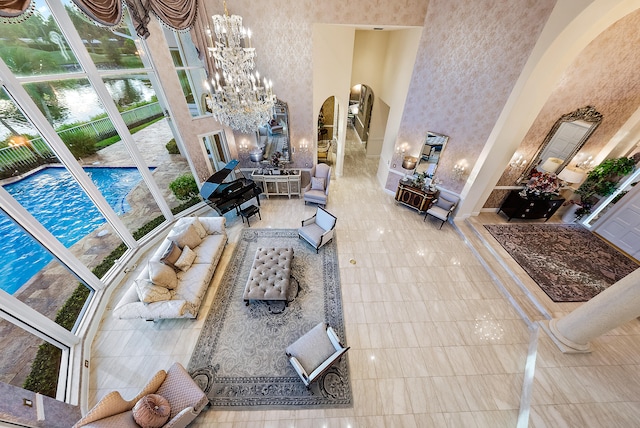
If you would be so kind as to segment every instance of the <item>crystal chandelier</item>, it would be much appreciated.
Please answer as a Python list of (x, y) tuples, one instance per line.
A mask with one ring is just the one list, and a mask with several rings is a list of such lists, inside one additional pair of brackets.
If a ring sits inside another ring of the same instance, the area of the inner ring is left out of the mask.
[(251, 47), (251, 31), (242, 27), (242, 17), (235, 15), (229, 16), (226, 5), (224, 0), (224, 15), (212, 15), (215, 44), (212, 38), (211, 29), (206, 29), (210, 44), (209, 53), (214, 59), (215, 77), (211, 79), (211, 85), (206, 84), (210, 91), (210, 95), (207, 99), (207, 104), (217, 121), (225, 124), (235, 130), (247, 133), (253, 132), (268, 123), (272, 116), (272, 110), (275, 101), (275, 97), (272, 91), (272, 83), (265, 78), (261, 82), (259, 73), (254, 70), (255, 48)]

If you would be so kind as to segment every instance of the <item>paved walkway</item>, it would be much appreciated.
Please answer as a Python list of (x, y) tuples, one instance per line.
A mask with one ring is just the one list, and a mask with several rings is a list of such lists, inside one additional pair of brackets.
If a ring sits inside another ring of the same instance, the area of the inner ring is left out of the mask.
[[(187, 160), (180, 155), (170, 155), (165, 146), (173, 137), (166, 118), (132, 135), (149, 168), (155, 167), (152, 175), (171, 207), (179, 205), (168, 186), (171, 181), (188, 170)], [(21, 301), (50, 319), (54, 319), (59, 309), (79, 284), (79, 280), (57, 261), (52, 261), (13, 295)], [(21, 387), (31, 368), (32, 362), (41, 340), (6, 321), (0, 319), (0, 347), (3, 351), (0, 355), (0, 381)], [(72, 246), (69, 250), (90, 269), (96, 266), (122, 242), (119, 237), (107, 223)], [(133, 232), (152, 219), (162, 214), (144, 183), (140, 183), (126, 196), (132, 210), (120, 217), (129, 230)], [(134, 165), (132, 159), (122, 142), (118, 142), (90, 157), (82, 159), (83, 165), (118, 167)]]

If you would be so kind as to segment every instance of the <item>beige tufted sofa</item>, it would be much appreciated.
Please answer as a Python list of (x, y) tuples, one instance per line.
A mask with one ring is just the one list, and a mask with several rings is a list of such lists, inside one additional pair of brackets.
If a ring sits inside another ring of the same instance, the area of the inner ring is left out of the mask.
[(134, 420), (132, 409), (140, 399), (149, 394), (157, 394), (167, 399), (171, 410), (169, 420), (162, 428), (183, 428), (190, 424), (208, 403), (208, 398), (191, 377), (181, 364), (175, 362), (167, 371), (161, 370), (153, 377), (136, 397), (128, 401), (123, 399), (119, 392), (115, 391), (110, 392), (97, 403), (82, 419), (75, 424), (73, 428), (85, 427), (90, 428), (125, 428), (130, 427), (135, 428), (140, 426)]
[[(228, 240), (225, 225), (227, 220), (223, 217), (185, 217), (178, 220), (135, 280), (131, 284), (114, 309), (113, 316), (122, 319), (139, 319), (152, 320), (180, 318), (196, 318), (203, 298), (208, 288), (221, 255)], [(179, 247), (175, 251), (183, 255), (185, 244), (195, 255), (189, 266), (179, 263), (180, 259), (172, 261), (186, 269), (179, 268), (168, 261), (168, 257), (164, 257), (172, 245)], [(153, 290), (146, 301), (142, 301), (140, 287), (146, 287)]]

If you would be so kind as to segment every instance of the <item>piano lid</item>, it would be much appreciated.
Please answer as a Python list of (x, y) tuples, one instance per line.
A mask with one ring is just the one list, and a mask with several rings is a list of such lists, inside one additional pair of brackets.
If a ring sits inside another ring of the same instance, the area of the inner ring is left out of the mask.
[(239, 163), (239, 161), (234, 159), (225, 165), (225, 167), (218, 171), (208, 178), (201, 188), (200, 191), (201, 196), (205, 199), (209, 198), (223, 182), (227, 177), (236, 167)]

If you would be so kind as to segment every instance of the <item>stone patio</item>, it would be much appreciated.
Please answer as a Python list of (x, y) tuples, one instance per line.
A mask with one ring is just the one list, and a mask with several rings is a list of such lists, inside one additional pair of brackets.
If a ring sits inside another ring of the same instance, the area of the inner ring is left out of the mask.
[[(189, 171), (188, 163), (182, 155), (170, 155), (164, 145), (174, 137), (165, 118), (132, 135), (137, 148), (143, 155), (149, 167), (156, 167), (152, 174), (163, 195), (171, 207), (179, 205), (181, 201), (176, 200), (168, 186), (177, 176)], [(13, 295), (21, 301), (50, 319), (54, 319), (59, 309), (79, 284), (79, 280), (57, 261), (52, 261)], [(8, 322), (0, 319), (0, 347), (3, 351), (0, 357), (0, 381), (21, 387), (31, 369), (31, 365), (41, 340)], [(122, 242), (119, 237), (108, 224), (104, 224), (68, 249), (91, 270), (96, 266)], [(161, 213), (145, 184), (140, 182), (126, 197), (132, 210), (119, 217), (132, 233)], [(114, 167), (135, 166), (122, 141), (101, 150), (93, 156), (81, 160), (84, 166), (103, 166)]]

